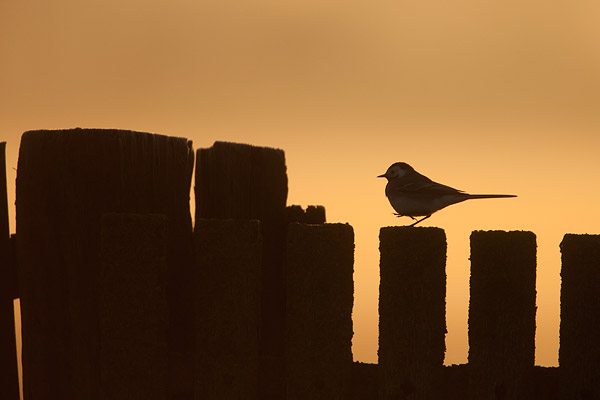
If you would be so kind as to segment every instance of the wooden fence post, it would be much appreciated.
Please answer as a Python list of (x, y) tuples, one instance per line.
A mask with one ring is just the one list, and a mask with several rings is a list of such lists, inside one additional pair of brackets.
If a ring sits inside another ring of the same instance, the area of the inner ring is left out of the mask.
[(11, 251), (8, 209), (5, 152), (6, 142), (0, 142), (0, 328), (0, 391), (5, 399), (12, 400), (19, 399), (19, 387), (17, 363), (16, 345), (13, 300), (17, 297), (15, 273), (15, 265), (12, 264), (10, 255)]
[(256, 400), (261, 399), (258, 394), (259, 345), (258, 338), (260, 315), (260, 286), (262, 247), (259, 220), (216, 220), (198, 219), (196, 223), (194, 238), (196, 257), (195, 295), (196, 329), (195, 398), (199, 400), (234, 400), (241, 399)]
[(596, 399), (600, 397), (600, 294), (600, 235), (582, 235), (566, 234), (560, 246), (562, 254), (562, 267), (560, 345), (559, 358), (561, 381), (561, 394), (563, 399)]
[(105, 214), (102, 218), (100, 255), (101, 265), (98, 277), (98, 314), (100, 333), (100, 388), (103, 399), (136, 399), (163, 400), (168, 398), (168, 323), (166, 247), (167, 239), (167, 221), (163, 215), (117, 214)]
[(287, 400), (301, 399), (346, 400), (349, 395), (349, 382), (353, 360), (351, 346), (353, 332), (352, 328), (354, 235), (352, 227), (347, 224), (308, 225), (292, 222), (288, 227), (286, 259), (286, 312), (286, 366)]
[(259, 397), (272, 400), (285, 398), (284, 373), (285, 369), (284, 352), (285, 300), (284, 267), (287, 185), (285, 158), (283, 150), (234, 143), (217, 142), (210, 148), (198, 150), (195, 176), (196, 210), (196, 221), (203, 219), (259, 219), (263, 245), (261, 273), (261, 312), (259, 344), (260, 357), (259, 376)]
[(74, 129), (63, 131), (34, 131), (24, 133), (21, 140), (16, 187), (17, 249), (22, 316), (24, 385), (26, 399), (100, 399), (101, 395), (98, 369), (100, 345), (99, 341), (97, 279), (99, 268), (101, 217), (104, 213), (164, 214), (167, 218), (167, 297), (169, 305), (169, 364), (170, 398), (189, 399), (193, 396), (192, 367), (193, 353), (193, 319), (189, 312), (191, 302), (192, 234), (189, 206), (189, 192), (194, 157), (189, 140), (152, 134), (113, 130)]
[(530, 389), (528, 380), (534, 368), (536, 295), (535, 287), (536, 275), (536, 238), (532, 232), (474, 231), (471, 236), (471, 263), (469, 325), (469, 395), (471, 399), (483, 400), (490, 399), (512, 399), (529, 398), (527, 394)]
[(379, 341), (379, 398), (383, 400), (402, 399), (439, 399), (442, 394), (437, 393), (440, 383), (444, 357), (446, 328), (445, 317), (446, 276), (445, 272), (446, 254), (446, 239), (444, 231), (438, 228), (386, 227), (380, 230), (380, 258)]

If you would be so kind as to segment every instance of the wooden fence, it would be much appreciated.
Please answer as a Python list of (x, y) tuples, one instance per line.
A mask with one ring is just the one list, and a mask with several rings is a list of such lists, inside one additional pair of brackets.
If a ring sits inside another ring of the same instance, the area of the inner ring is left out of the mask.
[(218, 142), (211, 148), (198, 150), (195, 169), (196, 223), (193, 230), (188, 200), (195, 155), (187, 139), (125, 131), (79, 130), (26, 132), (21, 141), (17, 180), (17, 236), (9, 241), (7, 216), (0, 216), (1, 299), (2, 348), (0, 389), (8, 400), (18, 398), (12, 298), (20, 297), (22, 310), (24, 399), (466, 399), (592, 399), (600, 397), (600, 236), (566, 235), (561, 245), (563, 261), (562, 272), (560, 368), (534, 367), (536, 242), (533, 232), (474, 231), (471, 237), (471, 295), (469, 315), (469, 364), (443, 367), (445, 346), (446, 246), (445, 232), (438, 228), (387, 227), (380, 231), (381, 262), (379, 364), (353, 363), (351, 349), (352, 329), (354, 232), (348, 224), (326, 224), (323, 207), (286, 207), (287, 179), (284, 154), (282, 150)]

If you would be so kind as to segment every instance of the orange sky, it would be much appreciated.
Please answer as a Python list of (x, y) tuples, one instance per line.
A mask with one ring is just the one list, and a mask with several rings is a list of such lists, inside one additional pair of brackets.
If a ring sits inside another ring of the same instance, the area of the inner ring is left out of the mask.
[[(236, 141), (285, 149), (290, 183), (289, 204), (323, 204), (330, 222), (350, 222), (356, 234), (354, 359), (371, 363), (377, 360), (378, 227), (406, 223), (395, 218), (384, 194), (385, 181), (376, 179), (392, 162), (405, 161), (432, 179), (469, 192), (518, 194), (519, 198), (462, 203), (440, 212), (423, 224), (444, 227), (448, 238), (447, 363), (466, 363), (469, 256), (469, 233), (475, 229), (532, 230), (538, 237), (537, 365), (557, 365), (560, 269), (559, 243), (564, 233), (599, 233), (598, 183), (600, 172), (600, 4), (591, 0), (543, 1), (331, 1), (302, 0), (202, 1), (191, 0), (19, 1), (9, 0), (0, 2), (0, 140), (7, 141), (9, 204), (14, 204), (14, 180), (20, 134), (25, 130), (79, 127), (123, 128), (192, 138), (196, 148), (210, 146), (216, 140)], [(11, 227), (14, 232), (14, 212), (11, 208)]]

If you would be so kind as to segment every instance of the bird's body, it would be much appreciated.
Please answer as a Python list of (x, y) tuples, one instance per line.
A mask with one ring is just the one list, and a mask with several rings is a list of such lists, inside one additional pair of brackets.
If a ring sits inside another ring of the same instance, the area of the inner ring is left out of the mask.
[(470, 199), (516, 197), (515, 195), (493, 194), (469, 194), (445, 185), (435, 182), (414, 170), (409, 164), (398, 162), (389, 167), (385, 174), (378, 176), (387, 178), (388, 182), (386, 186), (385, 193), (398, 216), (406, 216), (416, 219), (415, 217), (425, 217), (410, 225), (413, 226), (430, 216), (435, 212), (448, 206)]

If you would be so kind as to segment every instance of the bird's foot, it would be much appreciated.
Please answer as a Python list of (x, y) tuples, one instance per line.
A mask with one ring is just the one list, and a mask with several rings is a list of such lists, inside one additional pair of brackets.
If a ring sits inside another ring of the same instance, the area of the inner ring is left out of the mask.
[(401, 214), (397, 213), (392, 214), (398, 217), (402, 217), (406, 216), (412, 219), (412, 220), (416, 220), (416, 218), (412, 216), (408, 215)]

